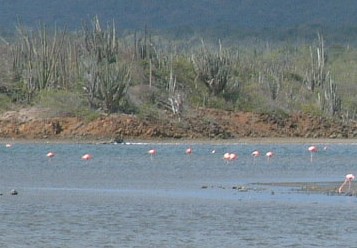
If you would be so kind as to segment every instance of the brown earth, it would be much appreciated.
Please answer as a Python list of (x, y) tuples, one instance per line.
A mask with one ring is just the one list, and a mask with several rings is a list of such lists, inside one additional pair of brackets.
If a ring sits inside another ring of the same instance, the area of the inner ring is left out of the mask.
[(49, 110), (33, 108), (3, 113), (0, 117), (0, 138), (7, 139), (19, 139), (70, 140), (82, 141), (91, 140), (111, 141), (130, 140), (154, 140), (165, 139), (184, 140), (188, 139), (201, 140), (227, 140), (243, 138), (314, 138), (345, 139), (357, 137), (357, 123), (344, 124), (340, 121), (298, 113), (288, 116), (261, 114), (246, 112), (236, 112), (211, 109), (198, 109), (186, 114), (180, 121), (177, 117), (167, 113), (159, 118), (143, 119), (133, 115), (118, 114), (114, 115), (104, 115), (93, 121), (88, 121), (75, 117), (69, 117), (63, 116), (50, 118), (51, 114)]

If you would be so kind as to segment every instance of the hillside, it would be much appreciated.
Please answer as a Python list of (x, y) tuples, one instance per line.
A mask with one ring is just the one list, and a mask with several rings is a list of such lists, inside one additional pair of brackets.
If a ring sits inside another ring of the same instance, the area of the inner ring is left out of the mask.
[(66, 26), (72, 30), (78, 30), (81, 26), (83, 21), (97, 16), (104, 22), (115, 20), (120, 30), (143, 30), (145, 26), (152, 30), (175, 30), (181, 34), (199, 31), (208, 36), (215, 36), (219, 37), (230, 36), (236, 32), (240, 33), (239, 37), (244, 36), (264, 36), (272, 39), (276, 38), (283, 39), (289, 37), (294, 39), (298, 36), (304, 38), (316, 34), (317, 29), (325, 32), (326, 38), (336, 39), (352, 42), (357, 21), (357, 6), (354, 0), (337, 1), (331, 0), (292, 0), (288, 1), (282, 0), (203, 0), (195, 1), (183, 0), (179, 1), (153, 0), (108, 0), (104, 1), (88, 0), (65, 0), (57, 1), (35, 0), (0, 0), (0, 32), (13, 32), (19, 20), (27, 26), (32, 27), (36, 26), (41, 22), (49, 26)]

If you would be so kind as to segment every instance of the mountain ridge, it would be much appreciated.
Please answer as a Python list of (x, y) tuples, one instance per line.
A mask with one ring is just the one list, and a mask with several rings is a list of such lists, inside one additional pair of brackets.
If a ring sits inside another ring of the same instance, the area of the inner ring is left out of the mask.
[(205, 0), (193, 1), (183, 0), (179, 1), (147, 0), (134, 0), (130, 1), (120, 0), (108, 0), (99, 2), (94, 0), (65, 0), (59, 1), (31, 0), (0, 0), (0, 28), (4, 30), (15, 27), (20, 18), (26, 26), (34, 26), (41, 22), (51, 25), (67, 26), (72, 29), (80, 27), (82, 21), (90, 19), (96, 15), (105, 22), (115, 20), (119, 27), (123, 29), (142, 29), (146, 26), (153, 29), (171, 29), (184, 26), (191, 26), (195, 28), (203, 28), (221, 26), (258, 30), (266, 28), (284, 29), (308, 25), (320, 25), (336, 29), (340, 27), (353, 26), (357, 23), (357, 5), (355, 1), (347, 0), (342, 2), (330, 0), (319, 1), (297, 0), (286, 1), (282, 0), (268, 0), (264, 1), (252, 0)]

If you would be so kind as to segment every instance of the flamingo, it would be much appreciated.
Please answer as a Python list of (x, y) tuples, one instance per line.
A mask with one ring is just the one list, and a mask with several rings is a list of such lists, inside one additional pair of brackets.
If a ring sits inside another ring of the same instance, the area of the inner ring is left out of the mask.
[(51, 152), (49, 152), (49, 154), (48, 152), (46, 156), (50, 159), (54, 157), (55, 157), (55, 153)]
[(352, 182), (355, 178), (356, 177), (352, 174), (348, 174), (345, 176), (345, 180), (339, 188), (338, 192), (341, 193), (342, 193), (343, 188), (346, 184), (347, 182), (348, 184), (348, 191), (352, 190), (351, 189), (351, 186)]
[(310, 160), (312, 163), (313, 157), (313, 153), (316, 153), (318, 150), (316, 146), (311, 146), (308, 148), (308, 152), (309, 150), (311, 157), (310, 155)]
[(255, 150), (257, 151), (253, 151), (251, 155), (254, 157), (259, 157), (260, 155), (259, 151)]
[(230, 153), (226, 153), (223, 155), (223, 159), (228, 162), (230, 158)]
[(256, 150), (251, 153), (251, 154), (253, 157), (254, 164), (255, 163), (255, 159), (260, 156), (260, 155), (259, 151)]
[(269, 162), (270, 158), (272, 158), (274, 155), (274, 153), (270, 151), (266, 153), (266, 156)]
[(238, 156), (234, 153), (225, 153), (223, 157), (224, 160), (228, 163), (230, 161), (237, 160)]
[(192, 155), (192, 150), (193, 152), (192, 148), (187, 148), (186, 150), (186, 154), (190, 155), (191, 153)]
[(83, 160), (87, 160), (87, 161), (92, 159), (94, 157), (90, 154), (86, 154), (82, 156), (81, 159)]
[(154, 149), (152, 149), (147, 152), (151, 155), (152, 155), (152, 156), (157, 154), (157, 151)]
[(231, 161), (239, 159), (238, 158), (238, 157), (235, 153), (231, 153), (229, 157), (230, 162)]
[(153, 149), (151, 149), (148, 151), (148, 155), (149, 153), (152, 160), (153, 158), (153, 156), (157, 155), (157, 150)]

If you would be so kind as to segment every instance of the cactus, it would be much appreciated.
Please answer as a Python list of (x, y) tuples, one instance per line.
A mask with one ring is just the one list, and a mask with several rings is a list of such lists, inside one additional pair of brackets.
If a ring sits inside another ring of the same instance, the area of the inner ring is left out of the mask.
[(211, 95), (216, 96), (223, 92), (228, 82), (230, 75), (231, 71), (231, 60), (229, 56), (227, 51), (222, 51), (221, 46), (217, 53), (210, 52), (204, 47), (202, 48), (200, 53), (196, 56), (192, 55), (192, 60), (198, 79), (202, 80), (207, 87)]
[(13, 63), (13, 69), (15, 77), (23, 83), (23, 88), (28, 102), (30, 102), (35, 94), (39, 91), (51, 88), (59, 88), (59, 82), (65, 80), (61, 78), (65, 75), (59, 71), (60, 57), (66, 54), (64, 43), (66, 36), (66, 31), (58, 32), (56, 28), (52, 37), (52, 41), (48, 36), (46, 27), (42, 25), (38, 28), (37, 33), (26, 30), (23, 26), (19, 26), (17, 30), (20, 36), (20, 41), (12, 47)]
[(84, 28), (83, 45), (85, 53), (84, 57), (82, 59), (82, 64), (85, 82), (85, 87), (84, 87), (89, 103), (92, 108), (101, 108), (110, 113), (118, 110), (120, 101), (124, 97), (131, 82), (131, 74), (130, 65), (126, 65), (121, 61), (118, 41), (115, 35), (116, 33), (114, 23), (105, 30), (102, 30), (101, 26), (97, 17), (94, 20), (92, 30), (85, 26)]
[(329, 76), (327, 87), (324, 88), (324, 99), (320, 101), (322, 102), (322, 107), (325, 113), (326, 113), (333, 116), (341, 112), (341, 104), (342, 102), (340, 97), (338, 96), (337, 91), (337, 86)]
[(322, 35), (321, 36), (318, 32), (318, 43), (317, 47), (310, 47), (310, 70), (306, 72), (306, 80), (305, 80), (308, 84), (308, 86), (311, 91), (315, 91), (316, 87), (324, 87), (324, 85), (326, 78), (328, 72), (326, 71), (325, 64), (327, 59), (325, 55), (324, 42)]
[(176, 87), (176, 78), (173, 77), (173, 72), (172, 65), (170, 71), (169, 86), (168, 84), (169, 97), (168, 99), (171, 106), (171, 107), (173, 114), (178, 115), (180, 120), (183, 110), (183, 99), (182, 94), (178, 93)]

